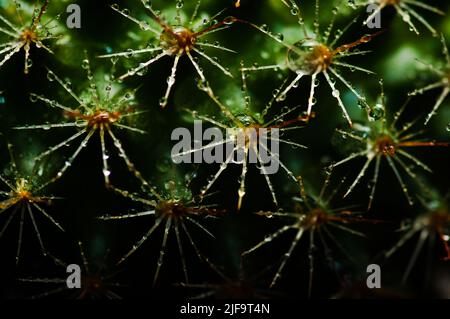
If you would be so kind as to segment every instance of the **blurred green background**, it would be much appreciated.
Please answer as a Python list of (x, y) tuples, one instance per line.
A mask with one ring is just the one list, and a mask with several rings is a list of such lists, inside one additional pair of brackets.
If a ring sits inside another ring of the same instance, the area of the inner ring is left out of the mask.
[[(94, 218), (101, 215), (139, 212), (145, 208), (106, 190), (103, 183), (99, 138), (95, 137), (63, 178), (48, 187), (47, 192), (60, 197), (48, 210), (67, 230), (63, 235), (44, 220), (38, 220), (45, 244), (54, 255), (70, 263), (79, 261), (78, 240), (83, 241), (92, 265), (101, 265), (107, 252), (106, 264), (109, 272), (120, 271), (113, 281), (126, 285), (114, 290), (124, 298), (191, 296), (203, 291), (175, 286), (184, 279), (175, 236), (171, 235), (158, 285), (152, 289), (152, 282), (164, 230), (157, 231), (137, 252), (118, 268), (113, 266), (152, 225), (152, 217), (114, 222), (101, 222)], [(134, 24), (109, 8), (112, 1), (51, 1), (46, 16), (61, 15), (61, 24), (66, 18), (65, 8), (71, 3), (79, 4), (82, 11), (82, 29), (64, 30), (64, 38), (50, 43), (55, 55), (32, 48), (33, 65), (28, 75), (23, 75), (23, 52), (16, 55), (0, 69), (0, 130), (13, 145), (18, 163), (25, 169), (29, 169), (34, 157), (73, 134), (71, 128), (29, 131), (12, 130), (16, 126), (59, 122), (63, 116), (40, 102), (32, 104), (28, 94), (35, 92), (74, 107), (74, 102), (56, 83), (47, 81), (47, 67), (64, 79), (70, 79), (76, 93), (86, 89), (87, 78), (81, 64), (86, 49), (94, 72), (102, 74), (112, 71), (109, 59), (97, 59), (98, 55), (144, 46), (152, 38)], [(132, 77), (121, 84), (131, 89), (141, 86), (136, 95), (140, 107), (149, 111), (138, 118), (136, 126), (149, 134), (118, 133), (131, 159), (144, 176), (161, 189), (171, 179), (183, 181), (186, 175), (197, 173), (192, 182), (192, 194), (197, 194), (209, 175), (215, 173), (220, 165), (174, 165), (170, 161), (171, 133), (175, 127), (194, 127), (182, 108), (196, 109), (199, 113), (220, 117), (220, 111), (204, 93), (197, 89), (195, 70), (185, 57), (180, 63), (175, 87), (167, 109), (161, 110), (158, 102), (164, 91), (173, 60), (166, 58), (151, 66), (145, 75)], [(372, 102), (379, 94), (379, 78), (384, 79), (388, 115), (392, 116), (406, 100), (408, 93), (433, 81), (433, 75), (422, 67), (416, 58), (438, 65), (444, 61), (440, 40), (418, 23), (420, 35), (411, 32), (395, 11), (388, 8), (382, 13), (382, 27), (387, 31), (360, 48), (373, 51), (367, 55), (351, 57), (352, 63), (376, 72), (374, 76), (344, 70), (345, 77)], [(402, 235), (395, 231), (403, 220), (413, 218), (424, 210), (420, 205), (409, 207), (391, 170), (386, 164), (382, 169), (373, 209), (364, 216), (387, 221), (376, 225), (356, 226), (368, 236), (364, 239), (343, 233), (336, 234), (339, 241), (358, 262), (352, 263), (335, 248), (330, 262), (320, 250), (316, 251), (313, 297), (328, 298), (349, 287), (352, 297), (365, 296), (366, 291), (360, 288), (365, 282), (366, 268), (380, 253), (395, 244)], [(241, 271), (240, 254), (283, 225), (283, 220), (267, 219), (253, 215), (256, 211), (273, 209), (269, 191), (258, 171), (251, 167), (247, 177), (247, 193), (242, 210), (235, 213), (240, 165), (226, 170), (211, 190), (216, 193), (207, 200), (228, 211), (224, 217), (201, 221), (217, 237), (213, 242), (193, 227), (192, 233), (200, 249), (231, 278), (238, 279)], [(335, 142), (335, 129), (347, 125), (323, 78), (317, 90), (316, 118), (304, 128), (290, 133), (290, 138), (309, 147), (307, 151), (282, 146), (281, 159), (297, 175), (302, 175), (309, 191), (318, 193), (325, 177), (324, 166), (343, 158), (344, 141)], [(235, 54), (216, 52), (222, 64), (230, 68), (236, 79), (230, 79), (204, 61), (202, 65), (215, 93), (236, 112), (242, 108), (239, 69), (241, 59), (247, 65), (267, 65), (284, 59), (287, 51), (271, 39), (247, 25), (237, 23), (229, 29), (212, 34), (209, 39), (239, 52)], [(425, 247), (406, 286), (399, 283), (416, 243), (415, 238), (382, 265), (383, 291), (370, 292), (373, 297), (450, 297), (450, 264), (439, 261), (439, 247)], [(50, 260), (41, 256), (36, 238), (30, 225), (25, 226), (22, 260), (18, 267), (13, 264), (19, 224), (17, 218), (0, 241), (0, 293), (3, 299), (29, 297), (49, 289), (46, 285), (17, 282), (18, 277), (63, 277), (66, 273)], [(277, 268), (277, 264), (264, 273), (254, 276), (277, 261), (287, 250), (292, 240), (292, 234), (273, 242), (246, 259), (243, 270), (253, 287), (261, 288), (264, 294), (286, 298), (306, 297), (309, 273), (307, 238), (303, 240), (289, 261), (277, 286), (270, 292), (266, 289)], [(259, 25), (267, 24), (273, 33), (282, 33), (286, 42), (294, 43), (303, 37), (296, 19), (280, 0), (242, 0), (240, 9), (234, 8), (234, 1), (205, 1), (200, 6), (200, 14), (210, 15), (226, 8), (223, 17), (232, 15)], [(441, 198), (450, 191), (450, 155), (448, 149), (435, 148), (414, 153), (431, 167), (435, 173), (423, 175), (428, 191)], [(254, 72), (248, 79), (253, 111), (260, 112), (290, 70)], [(351, 42), (372, 31), (361, 26), (366, 14), (364, 8), (354, 11), (342, 1), (335, 25), (341, 28), (359, 14), (359, 19), (345, 34), (340, 43)], [(192, 283), (223, 283), (222, 279), (197, 259), (186, 238), (185, 253)], [(446, 99), (426, 130), (425, 136), (432, 140), (449, 141), (450, 99)], [(272, 178), (281, 206), (287, 210), (292, 208), (292, 197), (298, 195), (298, 187), (281, 172)], [(431, 109), (440, 90), (435, 90), (413, 98), (406, 112), (407, 119), (426, 115)], [(336, 197), (335, 206), (355, 205), (357, 211), (365, 211), (369, 192), (366, 178), (345, 202), (340, 191)], [(111, 162), (113, 184), (136, 189), (136, 182), (118, 157), (112, 155)], [(303, 79), (284, 102), (273, 105), (273, 109), (300, 104), (305, 111), (309, 90), (309, 80)], [(338, 84), (346, 107), (355, 122), (364, 121), (365, 113), (357, 104), (356, 98), (342, 85)], [(428, 21), (450, 41), (450, 18), (421, 10)], [(51, 177), (71, 154), (72, 147), (56, 153), (46, 165), (46, 178)], [(337, 169), (332, 178), (331, 188), (335, 188), (343, 176), (353, 177), (362, 166), (361, 162)], [(133, 16), (150, 20), (140, 1), (113, 1), (122, 8), (128, 8)], [(333, 0), (322, 0), (320, 11), (321, 28), (327, 26), (332, 16)], [(153, 0), (153, 6), (169, 16), (174, 13), (175, 1)], [(312, 26), (314, 7), (312, 1), (302, 1), (301, 5), (306, 25)], [(13, 20), (10, 0), (0, 0), (0, 13)], [(120, 59), (117, 64), (117, 75), (128, 66), (137, 64), (135, 59)], [(189, 16), (197, 1), (185, 0), (182, 12)], [(426, 1), (448, 13), (450, 5), (447, 1)], [(6, 167), (9, 160), (6, 145), (1, 147), (1, 167)], [(338, 277), (329, 267), (338, 269)], [(6, 218), (0, 215), (1, 226)]]

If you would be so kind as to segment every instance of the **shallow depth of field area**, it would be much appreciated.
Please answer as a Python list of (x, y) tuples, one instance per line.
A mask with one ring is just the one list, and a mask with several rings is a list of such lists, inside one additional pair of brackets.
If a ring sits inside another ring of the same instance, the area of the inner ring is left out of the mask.
[[(450, 298), (450, 4), (442, 0), (159, 0), (99, 1), (77, 0), (0, 0), (0, 298), (78, 298), (82, 299), (153, 298), (301, 299), (311, 298)], [(81, 272), (80, 288), (69, 287), (66, 280), (75, 267)], [(381, 272), (381, 287), (371, 288), (368, 279), (374, 267)], [(178, 149), (178, 157), (173, 153), (181, 139), (189, 141), (188, 148)]]

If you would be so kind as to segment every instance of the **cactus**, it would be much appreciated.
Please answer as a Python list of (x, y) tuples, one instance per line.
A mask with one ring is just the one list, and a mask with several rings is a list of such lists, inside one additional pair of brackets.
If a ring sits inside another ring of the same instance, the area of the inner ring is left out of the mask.
[[(65, 1), (41, 0), (0, 0), (0, 137), (5, 146), (0, 146), (0, 298), (129, 298), (144, 297), (219, 298), (310, 298), (361, 297), (372, 290), (371, 296), (449, 297), (439, 282), (449, 276), (450, 113), (449, 108), (449, 3), (435, 0), (314, 0), (232, 0), (210, 1), (194, 0), (95, 1), (81, 0), (69, 10)], [(382, 271), (381, 289), (368, 287), (368, 269), (375, 265)], [(68, 270), (80, 268), (80, 288), (67, 286)], [(183, 136), (183, 148), (176, 146), (178, 137)], [(205, 132), (195, 132), (199, 120)], [(273, 172), (267, 169), (271, 163), (279, 168)], [(220, 157), (219, 147), (229, 152)], [(68, 23), (73, 17), (82, 23)]]

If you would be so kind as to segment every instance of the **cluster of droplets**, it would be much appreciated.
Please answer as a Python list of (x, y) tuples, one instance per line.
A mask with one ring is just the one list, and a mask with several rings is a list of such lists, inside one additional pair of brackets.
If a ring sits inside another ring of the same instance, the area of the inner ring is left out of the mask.
[[(73, 91), (71, 80), (62, 80), (50, 69), (47, 73), (47, 81), (59, 83), (67, 94), (77, 100), (77, 108), (72, 109), (41, 95), (30, 93), (31, 102), (43, 102), (53, 108), (62, 110), (77, 120), (73, 127), (79, 128), (79, 119), (98, 124), (94, 130), (88, 125), (68, 139), (53, 147), (37, 158), (45, 158), (62, 146), (70, 146), (74, 139), (85, 134), (85, 138), (79, 145), (76, 151), (50, 181), (45, 186), (61, 178), (72, 165), (81, 150), (87, 147), (91, 135), (100, 130), (102, 171), (106, 186), (122, 196), (150, 207), (148, 211), (117, 216), (108, 214), (101, 216), (100, 220), (115, 220), (153, 215), (154, 223), (149, 230), (118, 263), (122, 263), (142, 245), (158, 226), (163, 228), (163, 238), (155, 272), (154, 283), (161, 269), (166, 251), (167, 236), (174, 230), (181, 255), (182, 247), (179, 231), (184, 229), (188, 241), (193, 247), (200, 259), (209, 263), (208, 259), (200, 253), (189, 232), (182, 223), (192, 223), (213, 238), (211, 233), (192, 217), (204, 213), (214, 215), (215, 210), (202, 204), (212, 185), (229, 164), (224, 162), (217, 173), (206, 180), (206, 184), (200, 190), (200, 195), (194, 196), (189, 188), (183, 186), (193, 178), (188, 174), (183, 182), (166, 181), (161, 192), (144, 179), (124, 150), (122, 144), (109, 129), (114, 125), (109, 113), (96, 113), (98, 106), (113, 112), (121, 104), (109, 98), (115, 92), (114, 79), (121, 83), (126, 77), (134, 75), (144, 76), (153, 62), (164, 56), (172, 57), (175, 61), (170, 74), (167, 78), (167, 93), (158, 101), (162, 108), (169, 103), (170, 89), (175, 85), (178, 60), (181, 56), (195, 50), (193, 46), (181, 53), (166, 49), (166, 42), (160, 45), (148, 44), (142, 51), (153, 54), (151, 59), (128, 71), (124, 76), (117, 78), (113, 75), (105, 76), (106, 85), (101, 90), (107, 100), (98, 101), (99, 87), (91, 71), (89, 59), (83, 60), (81, 66), (87, 73), (88, 90), (79, 96)], [(438, 146), (439, 143), (408, 139), (402, 140), (401, 135), (410, 129), (410, 122), (396, 129), (386, 129), (386, 111), (383, 98), (370, 107), (365, 97), (357, 92), (355, 88), (331, 68), (332, 64), (326, 59), (342, 56), (354, 46), (368, 42), (369, 36), (362, 37), (356, 45), (353, 43), (334, 48), (317, 40), (330, 39), (333, 30), (332, 24), (321, 34), (315, 34), (317, 42), (313, 46), (285, 45), (295, 55), (288, 66), (297, 75), (287, 88), (281, 87), (273, 90), (271, 99), (261, 111), (254, 113), (249, 110), (254, 101), (248, 93), (246, 83), (242, 85), (244, 113), (233, 114), (213, 92), (199, 64), (202, 56), (227, 75), (231, 74), (229, 69), (221, 66), (219, 58), (206, 56), (204, 47), (195, 48), (197, 56), (189, 57), (197, 73), (197, 87), (206, 93), (223, 113), (225, 120), (213, 115), (205, 119), (232, 129), (238, 126), (248, 128), (259, 127), (282, 128), (290, 122), (283, 118), (297, 109), (287, 106), (279, 107), (282, 115), (266, 121), (273, 103), (286, 101), (288, 90), (299, 88), (301, 76), (312, 76), (308, 109), (298, 117), (298, 121), (312, 117), (311, 108), (318, 103), (314, 93), (321, 81), (315, 76), (322, 72), (331, 89), (331, 95), (342, 104), (341, 93), (336, 87), (336, 78), (358, 97), (358, 105), (367, 112), (369, 125), (384, 133), (393, 134), (388, 138), (400, 137), (397, 145), (389, 145), (389, 139), (384, 151), (366, 149), (359, 153), (354, 153), (338, 162), (333, 162), (325, 169), (326, 179), (324, 188), (329, 186), (334, 168), (357, 157), (364, 157), (366, 162), (363, 168), (348, 189), (344, 197), (351, 193), (362, 178), (368, 166), (376, 160), (375, 176), (367, 185), (371, 191), (369, 207), (373, 199), (378, 178), (379, 162), (381, 155), (389, 161), (395, 158), (410, 177), (415, 178), (414, 169), (418, 167), (429, 170), (426, 165), (409, 153), (399, 153), (414, 163), (406, 165), (394, 157), (399, 146), (403, 143), (407, 146)], [(245, 255), (272, 241), (283, 232), (294, 229), (296, 233), (289, 250), (284, 254), (281, 264), (272, 280), (271, 287), (281, 279), (283, 268), (305, 231), (314, 232), (327, 223), (321, 218), (326, 206), (322, 201), (323, 190), (313, 201), (319, 208), (310, 207), (301, 183), (301, 196), (295, 198), (301, 206), (309, 206), (304, 210), (287, 213), (278, 206), (274, 188), (269, 179), (265, 177), (267, 184), (277, 210), (257, 213), (268, 218), (279, 217), (294, 218), (296, 222), (287, 225), (275, 233), (264, 237), (261, 243), (246, 251)], [(141, 183), (141, 193), (120, 189), (110, 183), (109, 178), (112, 172), (108, 163), (111, 156), (104, 143), (104, 134), (111, 137), (116, 151), (127, 167)], [(343, 139), (376, 144), (373, 140), (375, 134), (366, 127), (359, 133), (340, 130)], [(241, 203), (247, 191), (245, 185), (247, 169), (246, 162), (237, 181), (240, 186), (238, 193), (239, 201), (237, 211), (241, 209)], [(120, 53), (107, 55), (115, 67), (120, 57), (131, 58), (141, 54), (140, 50), (128, 49)], [(297, 4), (292, 0), (283, 0), (303, 28), (304, 22)], [(284, 34), (271, 32), (267, 24), (256, 26), (261, 31), (280, 43), (284, 43)], [(234, 20), (222, 21), (203, 19), (203, 27), (230, 26)], [(311, 234), (308, 256), (312, 276), (314, 255), (318, 247)], [(22, 129), (41, 129), (48, 130), (64, 126), (58, 123), (46, 123), (42, 125), (18, 127)], [(149, 9), (163, 28), (168, 27), (160, 18), (160, 12), (153, 9), (151, 1), (143, 1), (145, 9)], [(246, 69), (242, 62), (241, 67), (243, 83), (251, 71), (266, 68), (256, 63)], [(394, 165), (390, 163), (409, 202), (412, 203), (408, 190)], [(135, 99), (134, 92), (125, 92), (119, 99), (128, 105)], [(279, 140), (295, 148), (306, 148), (302, 145), (285, 139), (282, 131)], [(112, 9), (131, 19), (130, 11), (113, 4)], [(203, 40), (202, 45), (229, 51), (218, 43)], [(297, 182), (301, 179), (280, 162), (289, 178)], [(153, 30), (147, 21), (138, 21), (139, 26), (144, 32)], [(335, 220), (346, 225), (348, 216), (346, 210), (342, 216), (337, 216)], [(184, 213), (174, 218), (174, 206), (179, 204)], [(341, 37), (346, 29), (339, 29), (334, 32), (336, 40)], [(349, 64), (343, 65), (352, 72), (363, 69)], [(182, 268), (188, 282), (187, 267), (182, 254)], [(184, 1), (177, 0), (175, 6), (178, 11), (184, 7)], [(121, 128), (136, 132), (138, 128), (122, 125)], [(315, 19), (313, 26), (315, 30), (320, 30), (319, 20)], [(107, 121), (93, 120), (93, 116), (105, 116)], [(353, 234), (357, 233), (344, 225), (341, 229)], [(279, 72), (284, 67), (276, 64), (272, 69)], [(193, 118), (201, 117), (196, 111), (191, 111)], [(333, 16), (338, 15), (338, 8), (334, 7), (332, 11)], [(87, 113), (78, 112), (78, 108), (88, 108)], [(158, 214), (158, 209), (167, 210), (168, 214)], [(313, 51), (322, 45), (320, 54)], [(356, 7), (356, 1), (349, 1), (350, 5)], [(180, 35), (176, 29), (171, 29), (176, 36)], [(262, 170), (263, 164), (259, 163), (256, 168)], [(159, 49), (163, 53), (154, 55)], [(327, 61), (316, 62), (317, 58)], [(312, 282), (310, 277), (309, 295)], [(336, 77), (331, 78), (327, 71)], [(354, 50), (355, 54), (364, 53)], [(446, 130), (450, 131), (450, 122)], [(333, 260), (327, 255), (327, 260)]]
[(136, 66), (127, 70), (126, 73), (119, 77), (119, 80), (123, 80), (129, 77), (136, 75), (142, 76), (146, 74), (149, 67), (162, 58), (169, 57), (173, 59), (173, 63), (170, 74), (167, 78), (167, 88), (165, 93), (160, 99), (160, 107), (165, 108), (169, 103), (172, 90), (175, 85), (179, 62), (181, 58), (190, 60), (201, 83), (207, 90), (211, 90), (203, 70), (201, 66), (199, 58), (203, 59), (218, 69), (227, 76), (233, 77), (228, 68), (221, 65), (220, 61), (217, 57), (209, 55), (205, 50), (219, 50), (227, 52), (234, 52), (233, 50), (226, 48), (215, 42), (211, 43), (203, 38), (213, 32), (227, 28), (233, 24), (236, 20), (232, 17), (219, 21), (215, 19), (220, 13), (214, 16), (210, 19), (204, 19), (201, 27), (194, 27), (194, 20), (197, 18), (200, 1), (199, 0), (190, 21), (182, 21), (180, 14), (184, 1), (177, 1), (176, 4), (177, 15), (175, 24), (171, 24), (163, 20), (159, 11), (153, 9), (151, 4), (144, 1), (144, 6), (149, 12), (154, 21), (159, 25), (160, 31), (151, 28), (146, 21), (141, 21), (130, 15), (130, 11), (121, 10), (116, 3), (111, 8), (126, 18), (139, 25), (140, 28), (153, 34), (156, 45), (142, 49), (128, 49), (125, 51), (117, 53), (110, 53), (99, 56), (102, 58), (110, 58), (114, 59), (122, 57), (128, 58), (140, 56), (144, 54), (151, 54), (151, 57), (141, 62)]
[(55, 28), (59, 28), (56, 23), (60, 18), (59, 14), (53, 19), (48, 19), (46, 22), (42, 21), (46, 16), (46, 10), (50, 0), (47, 0), (40, 6), (35, 7), (31, 14), (30, 21), (25, 20), (21, 4), (19, 1), (13, 1), (16, 5), (16, 17), (20, 24), (10, 21), (8, 17), (0, 14), (0, 22), (2, 25), (0, 28), (0, 35), (8, 36), (8, 41), (1, 44), (2, 49), (0, 52), (4, 57), (0, 60), (0, 67), (10, 60), (15, 55), (23, 50), (25, 55), (24, 64), (24, 73), (28, 75), (30, 68), (34, 65), (30, 55), (33, 45), (38, 49), (44, 49), (50, 53), (54, 53), (47, 45), (48, 41), (56, 39), (60, 37), (53, 34)]

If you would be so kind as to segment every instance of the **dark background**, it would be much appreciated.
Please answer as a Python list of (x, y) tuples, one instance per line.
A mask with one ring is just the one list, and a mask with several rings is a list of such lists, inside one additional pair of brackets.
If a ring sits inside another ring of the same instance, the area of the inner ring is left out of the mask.
[[(97, 136), (80, 155), (65, 176), (47, 189), (48, 194), (64, 197), (47, 209), (67, 230), (62, 234), (36, 213), (46, 247), (56, 256), (70, 263), (80, 263), (77, 241), (82, 240), (91, 264), (98, 268), (106, 257), (107, 273), (119, 272), (112, 281), (126, 286), (112, 289), (124, 298), (193, 296), (205, 290), (174, 286), (184, 279), (174, 233), (170, 234), (164, 263), (157, 286), (151, 287), (163, 233), (161, 228), (131, 257), (117, 269), (113, 266), (152, 225), (152, 217), (113, 222), (100, 222), (95, 217), (106, 213), (115, 214), (142, 211), (146, 208), (105, 190), (101, 173), (100, 143)], [(145, 37), (138, 27), (109, 8), (110, 1), (75, 1), (82, 7), (82, 29), (65, 31), (66, 43), (52, 46), (55, 54), (51, 55), (42, 50), (32, 50), (33, 65), (29, 75), (23, 75), (23, 52), (16, 55), (0, 69), (0, 89), (5, 102), (0, 104), (0, 130), (14, 146), (17, 162), (26, 170), (35, 156), (73, 134), (71, 129), (24, 131), (11, 130), (13, 126), (60, 121), (61, 117), (58, 111), (28, 99), (32, 91), (74, 107), (74, 103), (56, 83), (48, 81), (46, 67), (71, 80), (77, 93), (85, 89), (86, 77), (81, 67), (84, 48), (89, 53), (93, 70), (110, 71), (110, 61), (94, 58), (110, 47), (115, 52), (138, 47), (141, 43), (129, 37), (129, 31)], [(172, 60), (164, 59), (151, 67), (146, 75), (133, 77), (123, 83), (125, 87), (132, 88), (143, 85), (136, 95), (140, 106), (151, 111), (139, 117), (138, 127), (148, 132), (145, 136), (124, 133), (119, 135), (130, 157), (141, 172), (161, 189), (168, 180), (181, 177), (195, 170), (197, 174), (191, 185), (196, 195), (208, 176), (218, 170), (218, 165), (174, 165), (170, 163), (171, 131), (178, 126), (193, 127), (181, 109), (186, 107), (219, 117), (220, 112), (202, 91), (195, 89), (194, 68), (183, 58), (177, 73), (177, 82), (167, 109), (161, 110), (157, 102), (164, 91)], [(352, 288), (350, 297), (367, 296), (364, 288), (366, 266), (399, 240), (401, 234), (395, 231), (402, 220), (416, 216), (424, 210), (420, 205), (409, 207), (390, 168), (386, 164), (382, 169), (373, 210), (364, 216), (389, 221), (381, 224), (355, 226), (368, 235), (366, 240), (336, 231), (336, 238), (358, 262), (352, 264), (334, 245), (332, 263), (338, 270), (338, 278), (333, 272), (319, 245), (315, 253), (314, 297), (328, 298), (343, 290), (343, 283)], [(352, 63), (376, 71), (377, 76), (346, 72), (346, 78), (367, 94), (369, 100), (375, 100), (379, 91), (378, 78), (384, 78), (389, 117), (403, 104), (409, 92), (432, 81), (430, 73), (419, 69), (410, 51), (427, 61), (443, 61), (440, 41), (417, 22), (421, 35), (414, 35), (391, 9), (383, 11), (383, 26), (387, 31), (363, 47), (374, 52), (361, 57), (352, 57)], [(273, 209), (269, 192), (262, 176), (253, 168), (247, 175), (247, 193), (242, 211), (235, 212), (240, 166), (226, 170), (213, 188), (217, 193), (208, 200), (229, 211), (225, 217), (201, 221), (217, 238), (213, 241), (195, 227), (190, 228), (199, 248), (233, 280), (239, 279), (240, 254), (283, 225), (283, 220), (267, 219), (253, 215), (256, 211)], [(309, 150), (282, 149), (282, 159), (295, 173), (303, 176), (310, 192), (318, 193), (325, 177), (322, 169), (329, 163), (343, 158), (341, 141), (333, 142), (335, 127), (347, 127), (323, 77), (317, 92), (316, 119), (305, 128), (292, 134), (291, 138), (308, 146)], [(19, 225), (17, 217), (0, 240), (0, 295), (4, 298), (24, 298), (50, 290), (50, 285), (18, 282), (17, 278), (64, 278), (65, 272), (50, 260), (41, 256), (36, 238), (29, 222), (25, 228), (21, 262), (16, 268), (14, 260)], [(406, 286), (399, 283), (417, 241), (417, 236), (383, 264), (383, 291), (371, 292), (372, 297), (449, 297), (450, 275), (448, 263), (439, 262), (439, 248), (425, 246)], [(289, 261), (274, 291), (266, 289), (278, 266), (278, 261), (289, 247), (294, 234), (289, 234), (260, 249), (245, 261), (244, 273), (252, 288), (261, 288), (262, 295), (286, 298), (306, 297), (308, 277), (308, 241), (305, 235)], [(234, 74), (238, 74), (239, 62), (269, 64), (282, 59), (285, 53), (281, 47), (249, 26), (239, 24), (212, 36), (239, 54), (219, 54), (223, 65), (229, 66)], [(225, 16), (233, 15), (258, 24), (268, 24), (271, 30), (285, 34), (285, 38), (302, 38), (295, 17), (278, 1), (243, 1), (240, 9), (233, 9), (233, 1), (204, 1), (200, 11), (214, 13), (228, 6)], [(449, 191), (450, 170), (448, 149), (436, 148), (414, 152), (436, 172), (423, 176), (428, 190), (442, 197)], [(363, 163), (357, 161), (335, 171), (330, 188), (336, 187), (342, 177), (348, 175), (349, 179), (334, 201), (334, 206), (355, 205), (355, 211), (364, 211), (368, 200), (367, 177), (346, 201), (340, 198)], [(254, 109), (260, 109), (271, 97), (271, 93), (281, 82), (274, 72), (268, 71), (252, 76), (248, 82)], [(197, 259), (185, 236), (185, 256), (192, 283), (224, 283), (221, 278)], [(239, 93), (239, 77), (232, 81), (205, 62), (205, 72), (217, 94), (224, 97)], [(450, 117), (447, 99), (426, 130), (426, 138), (448, 141)], [(297, 187), (281, 171), (273, 179), (281, 207), (292, 208), (292, 197), (298, 193)], [(412, 100), (404, 118), (409, 119), (429, 113), (439, 92), (432, 91)], [(135, 187), (135, 182), (118, 157), (112, 157), (113, 183)], [(280, 106), (306, 105), (310, 81), (303, 81)], [(420, 10), (431, 24), (450, 39), (450, 19)], [(352, 119), (363, 121), (364, 114), (343, 86), (339, 86)], [(74, 146), (56, 153), (47, 166), (49, 177), (72, 154)], [(343, 36), (342, 43), (350, 42), (370, 32), (358, 22)], [(128, 7), (135, 17), (144, 17), (144, 9), (139, 1), (115, 1), (123, 8)], [(65, 8), (71, 2), (53, 1), (47, 13), (50, 17), (62, 12), (62, 23), (66, 19)], [(331, 17), (331, 1), (321, 1), (322, 30)], [(354, 16), (355, 12), (345, 8), (336, 23), (344, 27)], [(311, 27), (313, 4), (303, 2), (306, 24)], [(173, 10), (175, 1), (153, 1), (154, 7)], [(449, 11), (449, 4), (444, 1), (427, 1), (445, 12)], [(5, 145), (1, 147), (1, 165), (6, 168), (9, 160)], [(183, 11), (191, 13), (195, 1), (185, 0)], [(130, 61), (119, 60), (119, 70)], [(1, 226), (7, 218), (5, 213), (0, 219)], [(230, 297), (238, 297), (238, 291), (232, 291)], [(423, 189), (417, 189), (418, 195), (425, 195)]]

